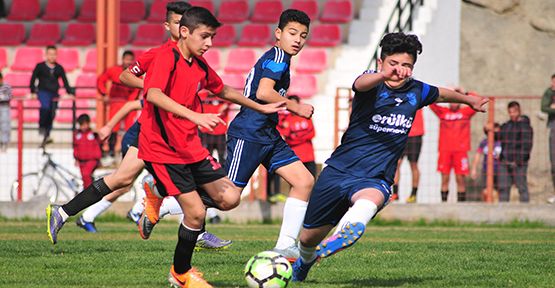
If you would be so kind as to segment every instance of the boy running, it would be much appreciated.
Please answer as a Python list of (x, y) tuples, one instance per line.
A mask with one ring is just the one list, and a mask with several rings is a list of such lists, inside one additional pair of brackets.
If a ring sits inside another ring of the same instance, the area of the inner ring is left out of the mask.
[[(412, 71), (418, 55), (423, 47), (416, 36), (402, 33), (393, 33), (385, 35), (380, 44), (382, 48), (378, 62), (380, 72), (368, 71), (356, 79), (353, 86), (355, 93), (349, 127), (343, 136), (341, 145), (333, 152), (313, 189), (300, 237), (300, 257), (293, 265), (293, 281), (303, 281), (318, 257), (328, 257), (354, 244), (364, 233), (366, 225), (389, 200), (397, 164), (407, 142), (408, 136), (416, 111), (436, 101), (466, 103), (478, 111), (484, 111), (482, 107), (489, 100), (479, 96), (461, 94), (447, 89), (435, 87), (411, 78)], [(325, 241), (320, 243), (332, 228), (339, 223), (341, 229)]]

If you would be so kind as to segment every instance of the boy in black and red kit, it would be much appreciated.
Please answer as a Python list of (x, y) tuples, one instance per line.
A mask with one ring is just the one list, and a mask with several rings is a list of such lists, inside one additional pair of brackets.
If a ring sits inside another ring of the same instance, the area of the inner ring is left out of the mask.
[(101, 142), (97, 133), (94, 132), (90, 127), (90, 118), (88, 114), (82, 114), (77, 118), (77, 122), (79, 125), (79, 129), (75, 131), (73, 139), (74, 155), (76, 162), (80, 169), (83, 181), (83, 186), (88, 187), (93, 181), (93, 176), (94, 171), (98, 166), (102, 155), (101, 146)]

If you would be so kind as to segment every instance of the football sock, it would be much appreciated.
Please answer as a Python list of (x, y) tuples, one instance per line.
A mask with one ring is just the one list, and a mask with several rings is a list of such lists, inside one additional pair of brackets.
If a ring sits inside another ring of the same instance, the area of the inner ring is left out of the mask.
[(207, 212), (207, 217), (209, 218), (213, 218), (218, 216), (217, 210), (214, 208), (208, 208), (206, 212)]
[(411, 196), (416, 196), (418, 188), (413, 187), (411, 192)]
[(316, 258), (317, 256), (316, 251), (316, 247), (307, 247), (305, 246), (299, 241), (298, 247), (300, 252), (300, 256), (303, 262), (305, 263), (309, 263), (313, 262)]
[(144, 209), (144, 202), (143, 204), (142, 198), (140, 198), (141, 200), (137, 200), (134, 205), (131, 209), (131, 213), (136, 214), (134, 215), (139, 215), (143, 213)]
[(86, 222), (94, 222), (96, 217), (101, 214), (109, 208), (111, 207), (112, 203), (112, 202), (103, 199), (86, 209), (82, 215), (83, 220)]
[(173, 261), (174, 267), (174, 271), (179, 274), (182, 274), (186, 272), (191, 269), (191, 261), (195, 245), (197, 241), (197, 238), (200, 232), (200, 229), (196, 229), (190, 228), (181, 223), (178, 234), (178, 240), (175, 251)]
[(168, 214), (175, 215), (183, 214), (181, 207), (175, 197), (165, 197), (163, 201), (161, 206), (160, 209), (159, 217), (162, 218)]
[(64, 205), (62, 205), (63, 210), (70, 216), (74, 216), (75, 215), (84, 209), (101, 200), (105, 196), (113, 191), (106, 184), (103, 178), (95, 181), (90, 185), (84, 189), (81, 193), (77, 194), (73, 199)]
[(441, 191), (441, 197), (443, 202), (446, 202), (448, 198), (448, 191)]
[(366, 225), (378, 211), (377, 205), (371, 201), (364, 199), (356, 201), (354, 205), (347, 211), (338, 224), (333, 234), (337, 234), (342, 229), (344, 225), (348, 222), (352, 223), (359, 222)]
[(465, 191), (460, 191), (457, 193), (458, 197), (457, 198), (458, 202), (465, 202), (466, 200), (466, 195)]
[(398, 195), (399, 186), (396, 184), (394, 185), (393, 186), (393, 193), (394, 195)]
[(275, 248), (280, 249), (285, 249), (295, 244), (305, 217), (306, 212), (307, 208), (308, 202), (294, 198), (288, 197), (285, 203), (283, 213), (283, 220), (280, 231), (279, 236)]
[(59, 207), (58, 212), (59, 212), (61, 217), (62, 217), (62, 221), (65, 222), (69, 217), (69, 215), (64, 211), (62, 207)]

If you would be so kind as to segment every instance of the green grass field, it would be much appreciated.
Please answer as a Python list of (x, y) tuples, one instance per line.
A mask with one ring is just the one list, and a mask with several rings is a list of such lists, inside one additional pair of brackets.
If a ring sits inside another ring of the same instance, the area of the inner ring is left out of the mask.
[[(536, 224), (518, 224), (499, 226), (413, 223), (415, 224), (385, 223), (378, 220), (376, 224), (370, 225), (361, 241), (351, 248), (323, 261), (313, 268), (306, 282), (301, 284), (293, 283), (290, 287), (513, 287), (555, 287), (555, 229)], [(166, 279), (177, 237), (177, 223), (168, 219), (157, 226), (150, 241), (141, 240), (134, 225), (128, 222), (101, 220), (96, 224), (101, 233), (93, 234), (86, 233), (70, 222), (61, 231), (58, 244), (53, 247), (47, 239), (45, 222), (36, 220), (12, 221), (0, 219), (0, 287), (168, 287)], [(248, 259), (258, 252), (272, 248), (280, 226), (255, 224), (247, 225), (222, 224), (209, 226), (211, 231), (222, 237), (235, 240), (234, 245), (229, 250), (217, 252), (211, 251), (196, 252), (193, 263), (215, 287), (245, 287), (243, 268)]]

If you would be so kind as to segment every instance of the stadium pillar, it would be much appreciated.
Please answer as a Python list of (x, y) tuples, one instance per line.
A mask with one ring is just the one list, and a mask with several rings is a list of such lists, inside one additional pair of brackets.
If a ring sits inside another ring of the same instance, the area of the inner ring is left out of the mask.
[(488, 151), (487, 155), (486, 180), (486, 202), (493, 203), (494, 175), (494, 158), (493, 154), (494, 150), (494, 137), (495, 105), (495, 97), (489, 97), (488, 110), (488, 126), (492, 128), (488, 131), (487, 138)]

